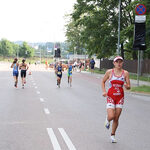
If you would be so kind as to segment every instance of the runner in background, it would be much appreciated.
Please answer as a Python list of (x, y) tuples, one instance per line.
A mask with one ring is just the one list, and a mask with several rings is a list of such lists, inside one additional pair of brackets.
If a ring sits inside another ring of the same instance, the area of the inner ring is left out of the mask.
[(21, 69), (21, 74), (22, 84), (22, 88), (24, 88), (24, 84), (26, 84), (26, 71), (27, 71), (29, 67), (28, 66), (25, 62), (25, 59), (23, 59), (21, 65), (20, 63), (19, 69)]
[[(121, 114), (124, 102), (124, 95), (123, 84), (126, 89), (130, 89), (130, 84), (129, 75), (128, 71), (122, 69), (123, 63), (123, 59), (121, 56), (117, 56), (113, 61), (114, 67), (113, 69), (110, 69), (106, 72), (102, 81), (102, 88), (103, 94), (101, 94), (105, 97), (107, 97), (107, 115), (105, 123), (105, 126), (108, 130), (110, 127), (110, 122), (113, 121), (112, 125), (111, 138), (110, 136), (111, 140), (112, 143), (116, 143), (115, 134), (118, 126), (119, 118)], [(106, 92), (105, 83), (108, 79), (109, 81), (109, 87), (108, 92)]]
[(95, 62), (93, 58), (90, 60), (90, 64), (91, 74), (95, 72), (94, 71)]
[(46, 59), (45, 63), (46, 67), (46, 71), (48, 68), (48, 61)]
[(69, 83), (71, 88), (72, 86), (72, 72), (73, 66), (72, 68), (71, 62), (69, 62), (68, 67), (68, 72), (67, 70), (68, 74), (68, 85)]
[(13, 67), (13, 71), (14, 83), (15, 81), (14, 85), (17, 89), (18, 80), (19, 70), (18, 72), (19, 66), (18, 60), (19, 59), (15, 58), (11, 66), (12, 69)]
[(59, 62), (58, 66), (56, 68), (57, 80), (57, 84), (60, 89), (61, 80), (62, 76), (62, 71), (64, 71), (63, 67), (62, 66), (62, 62)]

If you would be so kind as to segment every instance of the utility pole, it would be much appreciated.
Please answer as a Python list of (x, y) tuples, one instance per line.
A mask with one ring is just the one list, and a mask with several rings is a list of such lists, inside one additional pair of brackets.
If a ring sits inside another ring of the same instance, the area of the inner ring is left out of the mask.
[(118, 40), (117, 51), (117, 55), (120, 55), (120, 25), (121, 11), (121, 0), (119, 0), (119, 4), (118, 7), (119, 11), (118, 15), (119, 13), (118, 18)]

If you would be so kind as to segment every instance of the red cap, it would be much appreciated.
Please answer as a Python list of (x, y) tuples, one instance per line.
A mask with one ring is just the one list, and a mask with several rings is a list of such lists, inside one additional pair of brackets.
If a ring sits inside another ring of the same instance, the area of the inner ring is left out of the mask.
[(116, 62), (118, 60), (122, 60), (123, 62), (123, 58), (120, 56), (118, 56), (114, 58), (114, 62)]

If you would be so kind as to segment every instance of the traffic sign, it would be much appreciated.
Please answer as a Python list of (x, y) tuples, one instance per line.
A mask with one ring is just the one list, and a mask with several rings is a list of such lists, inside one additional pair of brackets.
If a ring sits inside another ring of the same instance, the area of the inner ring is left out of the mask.
[(140, 4), (136, 6), (135, 10), (137, 15), (144, 15), (146, 13), (146, 9), (145, 5), (141, 4)]

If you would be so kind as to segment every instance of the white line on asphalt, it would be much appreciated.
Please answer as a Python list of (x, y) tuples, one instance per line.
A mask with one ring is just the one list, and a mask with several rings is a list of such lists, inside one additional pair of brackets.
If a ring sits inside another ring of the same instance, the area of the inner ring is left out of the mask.
[(58, 128), (58, 129), (62, 136), (65, 142), (69, 149), (70, 150), (76, 150), (76, 149), (72, 143), (70, 139), (63, 128)]
[(35, 86), (35, 89), (37, 89), (37, 86)]
[(42, 98), (39, 99), (41, 100), (39, 101), (44, 102), (44, 99)]
[(37, 91), (37, 94), (40, 94), (40, 91)]
[(45, 115), (46, 114), (50, 114), (49, 110), (46, 108), (44, 108)]
[(47, 128), (48, 134), (52, 143), (54, 150), (61, 150), (60, 146), (56, 137), (54, 133), (52, 128)]
[(36, 83), (33, 83), (33, 85), (36, 85)]

